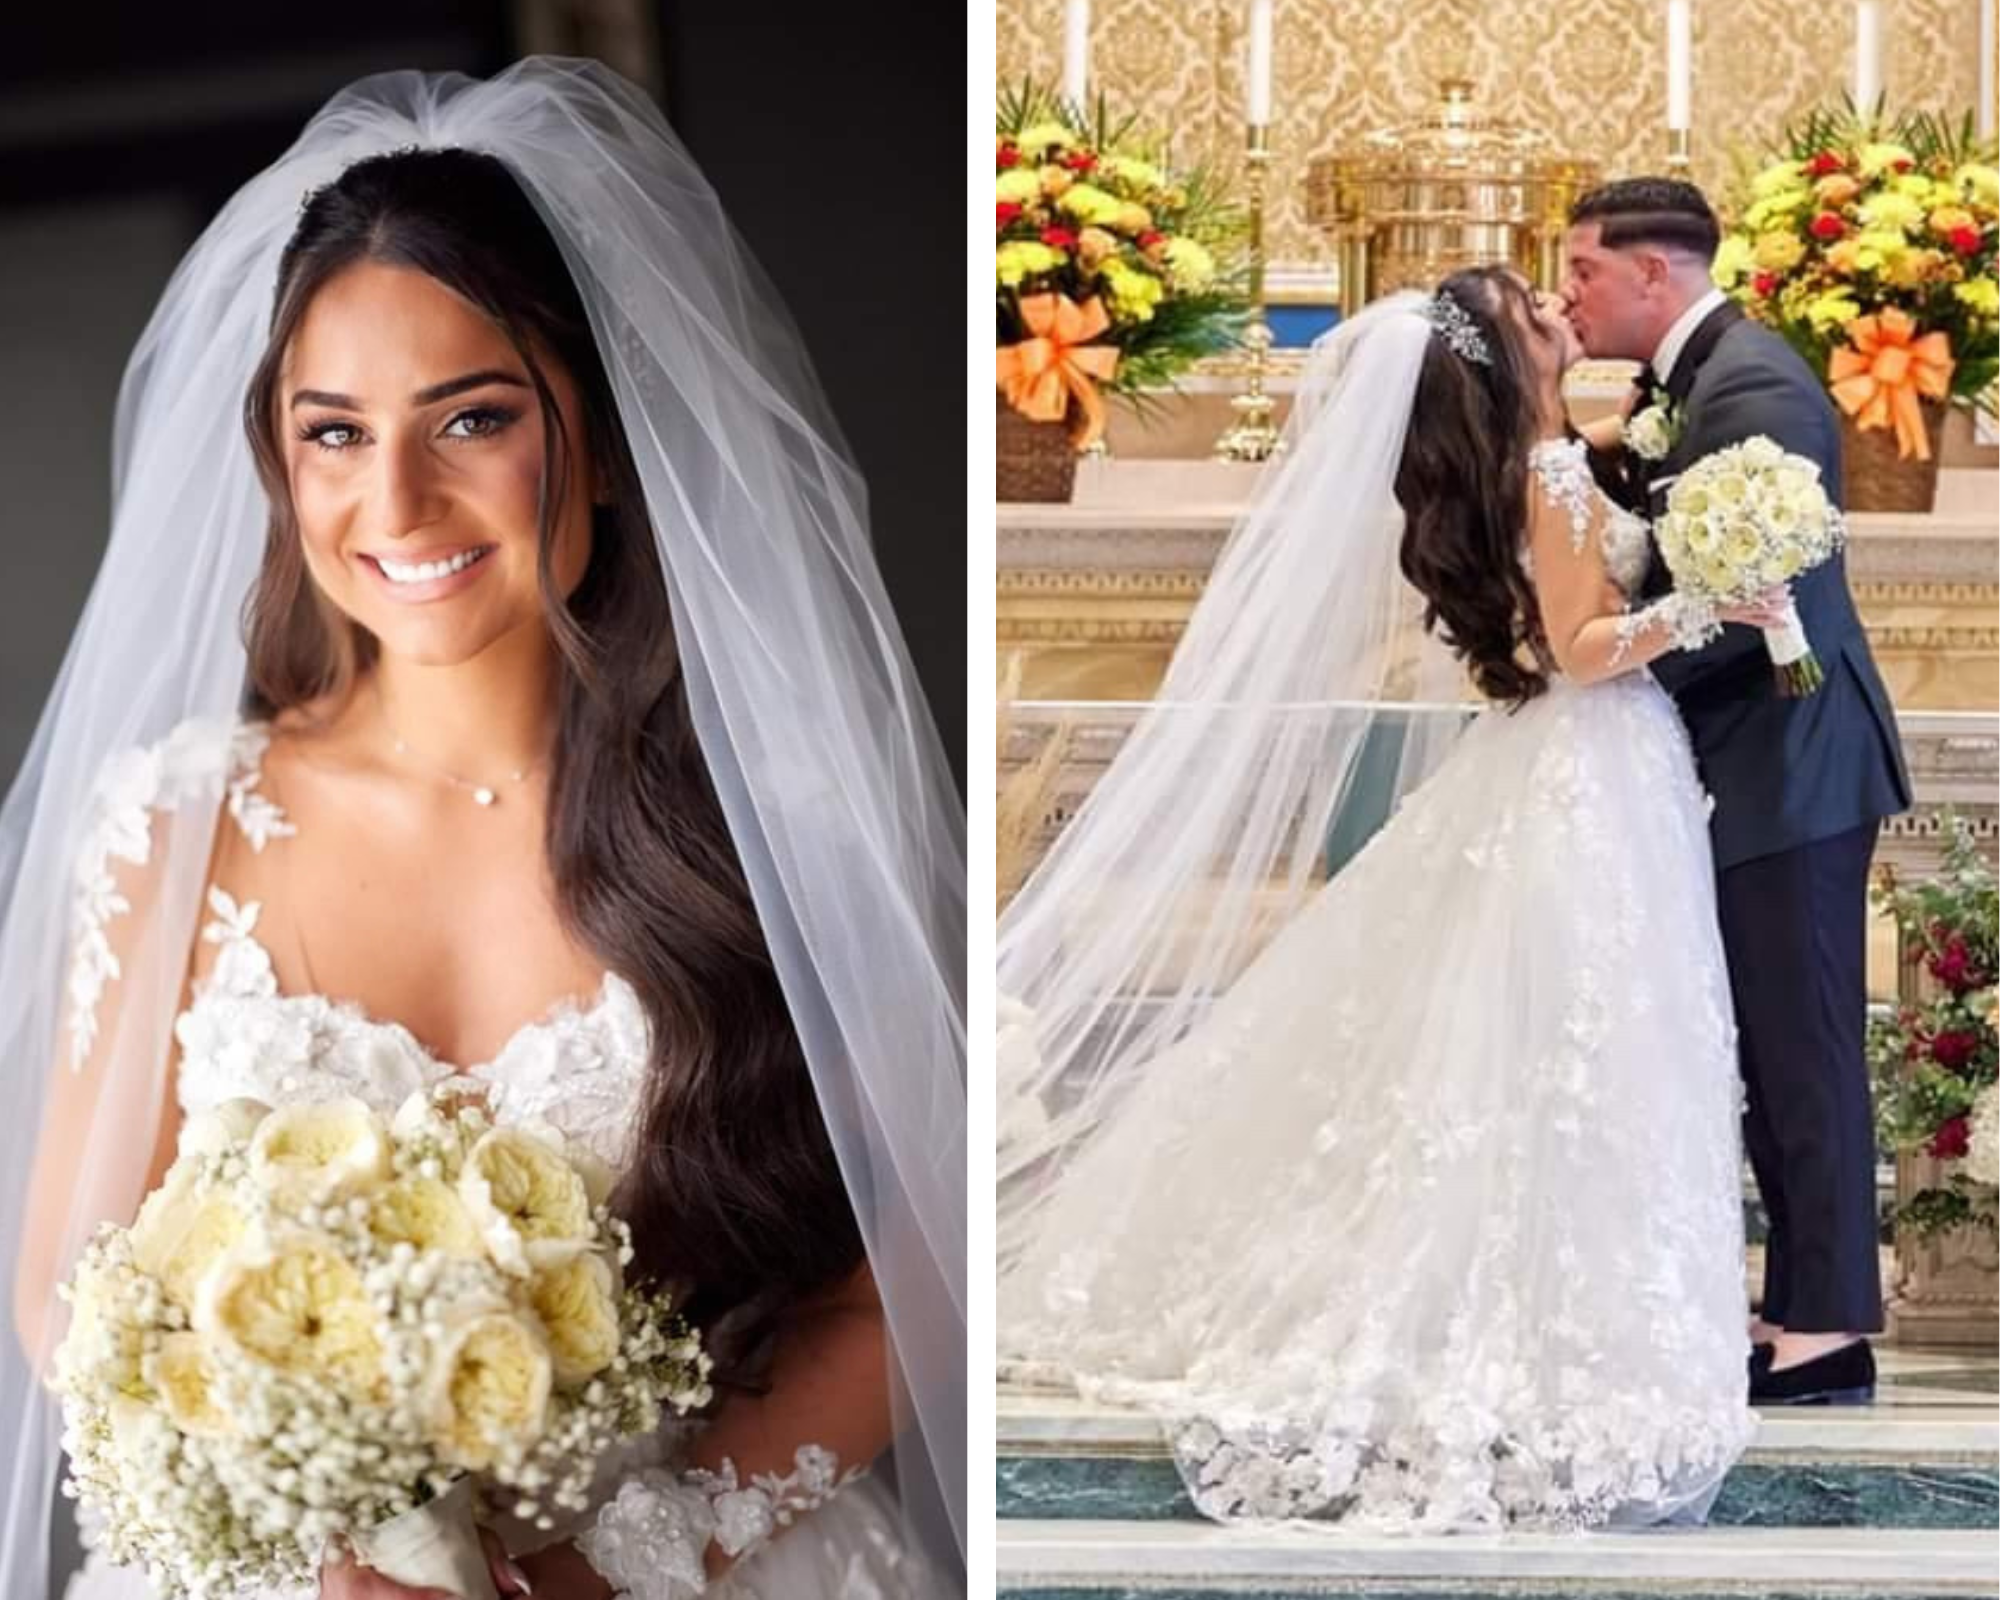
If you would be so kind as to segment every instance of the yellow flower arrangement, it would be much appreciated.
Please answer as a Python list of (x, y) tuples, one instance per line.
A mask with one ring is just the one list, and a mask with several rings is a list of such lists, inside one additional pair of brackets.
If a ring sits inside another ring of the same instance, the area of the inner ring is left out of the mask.
[(1245, 309), (1237, 247), (1242, 225), (1208, 172), (1178, 170), (1141, 142), (1132, 122), (1087, 124), (1052, 95), (1030, 84), (1003, 95), (996, 120), (996, 312), (1000, 367), (1012, 371), (1047, 360), (1049, 349), (1023, 308), (1031, 305), (1045, 321), (1048, 306), (1067, 304), (1087, 321), (1094, 303), (1109, 320), (1087, 347), (1116, 359), (1088, 358), (1109, 375), (1088, 377), (1089, 387), (1123, 394), (1163, 385), (1198, 358), (1233, 348)]
[[(1996, 237), (2000, 237), (2000, 182), (1992, 143), (1934, 118), (1912, 116), (1886, 128), (1860, 122), (1851, 112), (1820, 112), (1784, 134), (1774, 160), (1742, 177), (1722, 207), (1729, 224), (1713, 267), (1714, 280), (1754, 317), (1776, 330), (1827, 380), (1838, 401), (1860, 405), (1858, 387), (1836, 388), (1834, 367), (1849, 375), (1857, 358), (1849, 333), (1860, 321), (1891, 310), (1908, 319), (1914, 342), (1942, 333), (1944, 360), (1930, 359), (1939, 347), (1926, 343), (1925, 384), (1947, 383), (1949, 397), (1963, 404), (1990, 404), (2000, 338), (1995, 270)], [(1927, 444), (1903, 427), (1898, 439), (1908, 453), (1927, 454)], [(1879, 405), (1856, 411), (1858, 427), (1879, 426)], [(1877, 362), (1879, 382), (1895, 382), (1889, 367)]]

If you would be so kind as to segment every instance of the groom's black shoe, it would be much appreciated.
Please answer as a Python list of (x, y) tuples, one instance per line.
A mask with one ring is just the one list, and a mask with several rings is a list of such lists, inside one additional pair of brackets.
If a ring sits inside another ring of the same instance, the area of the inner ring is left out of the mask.
[(1866, 1404), (1874, 1400), (1876, 1371), (1871, 1345), (1864, 1338), (1814, 1359), (1789, 1368), (1773, 1370), (1768, 1354), (1760, 1366), (1753, 1351), (1749, 1400), (1756, 1405)]

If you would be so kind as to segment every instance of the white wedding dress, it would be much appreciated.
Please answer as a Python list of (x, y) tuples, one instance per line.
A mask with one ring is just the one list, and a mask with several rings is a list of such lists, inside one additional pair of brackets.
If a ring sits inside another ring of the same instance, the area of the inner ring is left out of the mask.
[[(1565, 1528), (1699, 1518), (1750, 1436), (1734, 1025), (1714, 906), (1705, 799), (1675, 707), (1646, 672), (1583, 688), (1561, 680), (1519, 712), (1481, 715), (1439, 770), (1269, 944), (1191, 1031), (1157, 1058), (1059, 1180), (1021, 1255), (1002, 1272), (998, 1308), (1003, 1379), (1060, 1385), (1158, 1413), (1192, 1501), (1216, 1520), (1313, 1519), (1381, 1531)], [(1646, 524), (1614, 511), (1602, 532), (1606, 570), (1631, 595), (1648, 559)], [(1581, 539), (1591, 495), (1578, 446), (1538, 464)]]
[[(177, 1099), (184, 1114), (195, 1115), (237, 1096), (278, 1104), (354, 1096), (389, 1114), (412, 1092), (454, 1082), (482, 1095), (501, 1121), (541, 1118), (582, 1142), (617, 1170), (630, 1156), (649, 1052), (649, 1023), (630, 985), (610, 974), (588, 1004), (565, 1004), (519, 1029), (491, 1062), (464, 1070), (437, 1059), (404, 1027), (327, 996), (280, 994), (269, 953), (256, 934), (260, 906), (239, 903), (220, 884), (210, 889), (203, 938), (220, 948), (174, 1028), (180, 1052)], [(727, 1600), (913, 1600), (949, 1591), (905, 1541), (889, 1491), (873, 1476), (840, 1474), (829, 1453), (802, 1445), (798, 1466), (777, 1497), (797, 1524), (744, 1557), (706, 1593)], [(94, 1006), (109, 973), (91, 955), (105, 918), (113, 859), (143, 860), (154, 812), (191, 788), (219, 785), (229, 817), (256, 851), (278, 846), (296, 830), (258, 784), (268, 728), (248, 722), (236, 725), (186, 724), (158, 746), (134, 752), (107, 771), (98, 825), (79, 880), (86, 927), (71, 993), (81, 1010)], [(673, 1468), (696, 1426), (672, 1421), (658, 1435), (625, 1448), (600, 1471), (593, 1509), (545, 1534), (499, 1523), (516, 1553), (584, 1530), (629, 1478), (650, 1467)], [(67, 1589), (67, 1600), (150, 1600), (154, 1592), (142, 1573), (111, 1567), (94, 1554)], [(659, 1596), (686, 1593), (660, 1577)]]

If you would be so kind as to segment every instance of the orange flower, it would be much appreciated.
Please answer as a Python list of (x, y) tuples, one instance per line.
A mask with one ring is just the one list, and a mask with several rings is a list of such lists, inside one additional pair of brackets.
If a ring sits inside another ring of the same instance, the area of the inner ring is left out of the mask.
[(996, 381), (1011, 405), (1033, 421), (1060, 421), (1068, 412), (1073, 399), (1078, 409), (1077, 425), (1072, 430), (1078, 449), (1086, 448), (1102, 434), (1106, 418), (1097, 386), (1113, 377), (1119, 356), (1115, 347), (1088, 344), (1108, 329), (1111, 319), (1095, 296), (1080, 306), (1063, 294), (1050, 292), (1023, 297), (1019, 308), (1031, 337), (997, 351)]
[(1854, 319), (1847, 328), (1851, 347), (1832, 351), (1828, 373), (1832, 397), (1862, 430), (1894, 426), (1900, 458), (1930, 459), (1928, 440), (1919, 402), (1920, 397), (1945, 399), (1954, 365), (1945, 334), (1938, 330), (1917, 338), (1915, 321), (1903, 311), (1890, 307), (1874, 315)]
[(1844, 173), (1836, 172), (1820, 179), (1814, 186), (1815, 195), (1822, 206), (1836, 209), (1850, 202), (1860, 193), (1861, 185), (1852, 177)]

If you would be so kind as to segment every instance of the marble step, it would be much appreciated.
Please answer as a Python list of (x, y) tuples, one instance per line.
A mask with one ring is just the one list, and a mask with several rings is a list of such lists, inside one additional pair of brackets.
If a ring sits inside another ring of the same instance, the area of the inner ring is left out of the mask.
[(1954, 1531), (1731, 1528), (1575, 1535), (1383, 1537), (1309, 1530), (1229, 1528), (1181, 1523), (1023, 1521), (1001, 1523), (996, 1540), (997, 1594), (1004, 1600), (1274, 1600), (1331, 1595), (1367, 1596), (1371, 1600), (1482, 1600), (1654, 1600), (1743, 1600), (1829, 1600), (1833, 1596), (1913, 1600), (1995, 1594), (1996, 1544), (1993, 1529)]
[[(1762, 1414), (1753, 1447), (1725, 1484), (1710, 1519), (1718, 1527), (1993, 1529), (2000, 1516), (2000, 1415), (1993, 1406), (1991, 1361), (1885, 1351), (1878, 1405), (1869, 1408), (1775, 1409)], [(1000, 1518), (1056, 1521), (1191, 1522), (1198, 1520), (1152, 1420), (1132, 1411), (1080, 1401), (1070, 1395), (1004, 1390), (997, 1411), (996, 1507)]]

